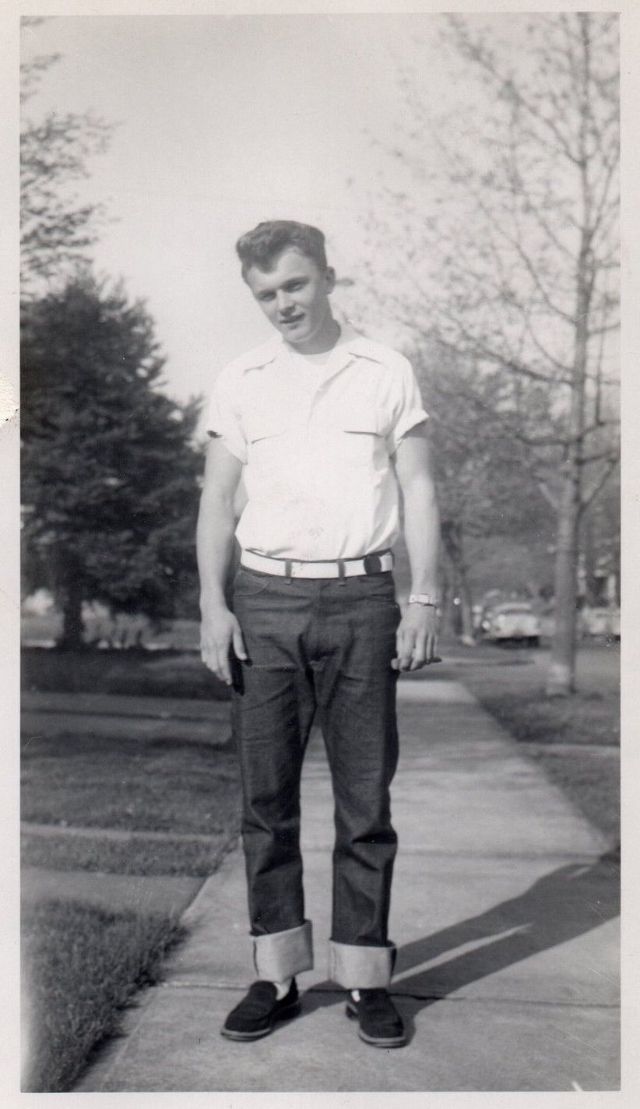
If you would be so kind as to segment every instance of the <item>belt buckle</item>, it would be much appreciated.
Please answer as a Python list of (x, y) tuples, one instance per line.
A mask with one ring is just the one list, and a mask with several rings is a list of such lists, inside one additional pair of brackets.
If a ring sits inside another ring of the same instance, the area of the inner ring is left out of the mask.
[(381, 572), (382, 566), (382, 557), (378, 554), (369, 554), (364, 557), (363, 561), (364, 571), (366, 575)]

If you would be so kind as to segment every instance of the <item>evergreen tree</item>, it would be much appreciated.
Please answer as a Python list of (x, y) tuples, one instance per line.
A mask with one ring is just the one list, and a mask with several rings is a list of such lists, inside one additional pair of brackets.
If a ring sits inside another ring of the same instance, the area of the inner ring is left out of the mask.
[(153, 322), (141, 302), (129, 303), (121, 287), (109, 289), (89, 276), (73, 279), (63, 290), (24, 304), (22, 323), (22, 410), (25, 576), (27, 588), (50, 587), (64, 614), (63, 645), (76, 646), (81, 642), (81, 601), (98, 599), (115, 611), (144, 613), (153, 618), (174, 616), (176, 605), (196, 596), (194, 541), (201, 456), (192, 441), (200, 402), (180, 405), (158, 390), (163, 362), (154, 337)]

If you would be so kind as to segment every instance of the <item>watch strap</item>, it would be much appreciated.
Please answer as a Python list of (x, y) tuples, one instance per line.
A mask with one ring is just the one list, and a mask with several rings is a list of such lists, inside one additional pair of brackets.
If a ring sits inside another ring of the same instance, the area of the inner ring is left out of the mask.
[(436, 596), (432, 594), (422, 593), (413, 593), (409, 595), (408, 602), (410, 604), (417, 604), (428, 607), (438, 607), (438, 601)]

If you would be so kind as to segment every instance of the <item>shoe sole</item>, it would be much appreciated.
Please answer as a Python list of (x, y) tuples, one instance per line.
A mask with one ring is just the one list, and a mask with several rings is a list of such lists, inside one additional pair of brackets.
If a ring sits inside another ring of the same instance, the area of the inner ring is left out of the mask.
[(291, 1019), (299, 1014), (301, 1009), (301, 1005), (299, 1001), (277, 1013), (266, 1028), (257, 1030), (253, 1032), (244, 1032), (228, 1029), (223, 1026), (220, 1031), (222, 1036), (228, 1039), (241, 1042), (246, 1042), (256, 1040), (270, 1034), (277, 1023)]
[[(358, 1030), (358, 1037), (368, 1045), (381, 1048), (392, 1048), (404, 1046), (407, 1042), (407, 1037), (405, 1033), (399, 1035), (395, 1037), (373, 1037), (364, 1032), (360, 1026)], [(359, 1013), (347, 1003), (345, 1010), (347, 1016), (350, 1020), (359, 1021)]]

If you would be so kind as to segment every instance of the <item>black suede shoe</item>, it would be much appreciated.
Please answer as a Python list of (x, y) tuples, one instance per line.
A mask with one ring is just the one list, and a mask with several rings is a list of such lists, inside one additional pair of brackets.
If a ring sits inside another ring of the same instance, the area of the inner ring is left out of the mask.
[(349, 995), (346, 1007), (346, 1015), (351, 1019), (359, 1021), (358, 1035), (365, 1042), (373, 1046), (387, 1048), (403, 1046), (407, 1041), (403, 1023), (386, 989), (376, 988), (359, 990), (360, 1001), (356, 1001)]
[(230, 1039), (241, 1041), (255, 1040), (270, 1033), (277, 1021), (289, 1019), (299, 1013), (300, 1005), (296, 981), (293, 979), (288, 992), (282, 1000), (277, 1000), (277, 991), (273, 983), (260, 980), (253, 983), (244, 999), (230, 1012), (220, 1033)]

